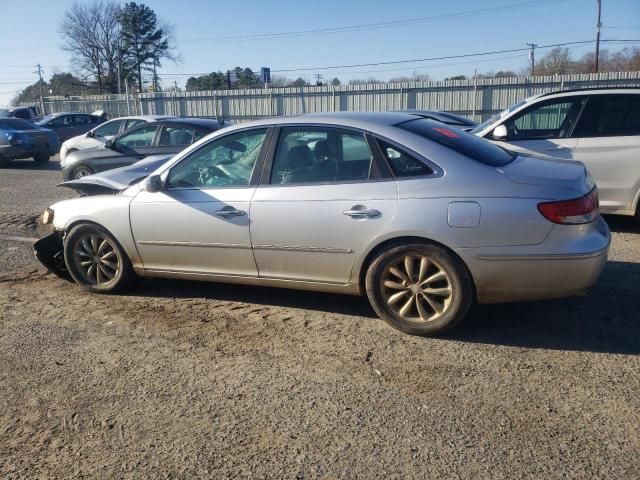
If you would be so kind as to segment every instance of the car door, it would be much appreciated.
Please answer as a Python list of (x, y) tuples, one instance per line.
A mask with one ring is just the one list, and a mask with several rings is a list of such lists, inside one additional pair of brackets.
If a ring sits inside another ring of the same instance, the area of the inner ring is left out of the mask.
[(572, 161), (577, 143), (576, 139), (570, 136), (586, 101), (586, 97), (580, 96), (571, 96), (538, 102), (506, 119), (504, 123), (507, 129), (508, 134), (506, 142), (489, 138), (493, 142), (518, 153), (545, 155)]
[(147, 125), (124, 133), (117, 137), (111, 142), (105, 143), (105, 149), (101, 154), (99, 161), (99, 169), (102, 171), (120, 167), (132, 164), (140, 160), (149, 155), (154, 153), (154, 142), (159, 127), (156, 125)]
[(640, 94), (598, 94), (590, 97), (574, 133), (577, 143), (575, 159), (584, 162), (598, 185), (601, 209), (605, 212), (634, 213), (634, 202), (638, 197), (640, 190)]
[(276, 146), (251, 204), (251, 229), (252, 243), (260, 277), (337, 284), (348, 284), (355, 261), (363, 251), (390, 222), (397, 208), (397, 190), (395, 182), (384, 175), (379, 156), (373, 154), (372, 140), (364, 132), (328, 126), (299, 126), (280, 127)]
[(158, 192), (141, 191), (132, 201), (130, 211), (132, 231), (145, 269), (151, 270), (229, 276), (257, 276), (257, 269), (251, 248), (250, 233), (250, 201), (255, 191), (262, 160), (269, 135), (269, 128), (261, 127), (232, 132), (211, 140), (190, 153), (164, 174), (164, 187)]
[(75, 136), (74, 119), (74, 115), (61, 115), (61, 116), (54, 118), (47, 126), (55, 131), (59, 138), (61, 142), (63, 142)]

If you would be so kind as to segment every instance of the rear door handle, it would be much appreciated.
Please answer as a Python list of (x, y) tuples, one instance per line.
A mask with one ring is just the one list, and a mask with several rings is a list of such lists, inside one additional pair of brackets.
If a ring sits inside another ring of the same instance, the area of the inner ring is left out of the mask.
[(358, 218), (364, 218), (362, 217), (370, 218), (377, 217), (381, 215), (380, 211), (373, 209), (368, 209), (362, 206), (355, 206), (350, 209), (343, 211), (343, 214), (351, 217)]
[(246, 214), (246, 212), (239, 210), (234, 209), (231, 207), (226, 207), (222, 209), (215, 212), (216, 215), (219, 216), (227, 218), (242, 216)]

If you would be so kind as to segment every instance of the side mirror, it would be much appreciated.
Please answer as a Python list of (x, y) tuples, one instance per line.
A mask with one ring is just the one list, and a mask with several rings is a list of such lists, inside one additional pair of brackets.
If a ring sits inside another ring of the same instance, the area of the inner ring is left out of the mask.
[(92, 131), (88, 131), (85, 136), (88, 138), (94, 137), (94, 133)]
[(493, 130), (492, 135), (491, 134), (492, 139), (501, 141), (503, 140), (507, 140), (508, 134), (508, 133), (507, 129), (505, 125), (499, 125)]
[(145, 190), (148, 192), (153, 193), (161, 191), (163, 187), (163, 183), (160, 175), (153, 175), (148, 177), (145, 184)]
[(111, 138), (104, 143), (104, 147), (108, 149), (112, 149), (115, 150), (115, 144), (113, 140)]

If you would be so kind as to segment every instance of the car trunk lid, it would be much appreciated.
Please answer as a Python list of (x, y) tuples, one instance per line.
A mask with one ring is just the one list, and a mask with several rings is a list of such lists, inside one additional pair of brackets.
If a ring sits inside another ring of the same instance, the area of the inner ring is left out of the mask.
[(515, 183), (559, 187), (573, 192), (569, 195), (584, 195), (593, 189), (594, 184), (588, 171), (582, 163), (575, 161), (562, 160), (545, 157), (520, 154), (513, 161), (506, 165), (498, 168), (508, 179)]

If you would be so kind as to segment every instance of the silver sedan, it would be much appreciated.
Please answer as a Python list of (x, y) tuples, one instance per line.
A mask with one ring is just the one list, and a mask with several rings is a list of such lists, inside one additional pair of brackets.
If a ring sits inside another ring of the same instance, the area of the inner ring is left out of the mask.
[(606, 262), (610, 238), (609, 229), (598, 213), (597, 189), (582, 163), (540, 159), (513, 154), (487, 141), (439, 123), (402, 113), (349, 113), (267, 119), (219, 130), (178, 154), (145, 179), (114, 195), (89, 196), (56, 203), (44, 213), (44, 223), (52, 223), (56, 232), (35, 244), (36, 255), (50, 269), (92, 291), (113, 293), (129, 284), (136, 276), (190, 279), (367, 295), (378, 316), (396, 328), (411, 334), (432, 335), (453, 327), (466, 316), (472, 304), (555, 298), (584, 293), (598, 278)]

